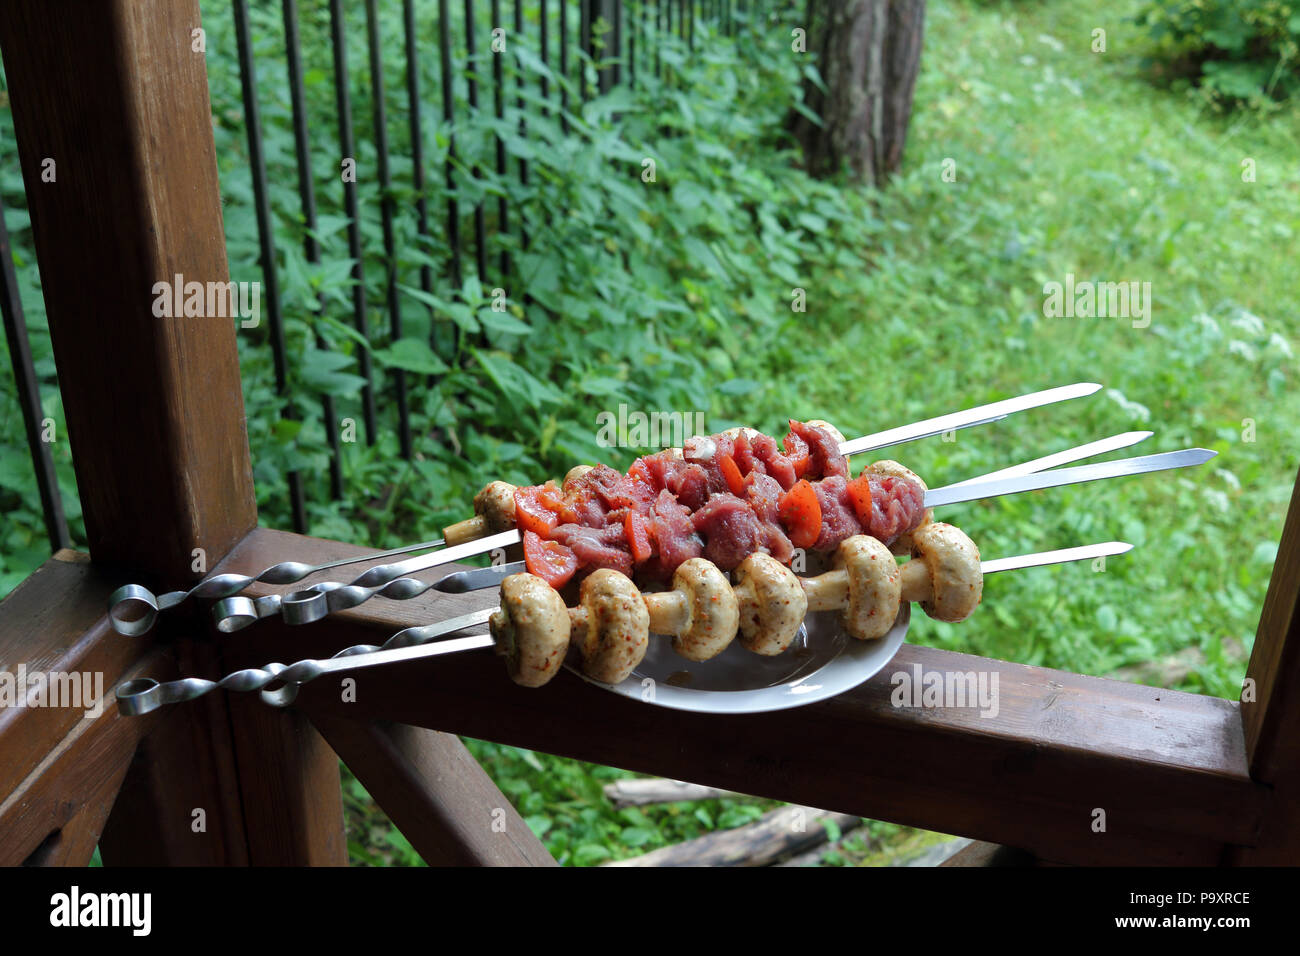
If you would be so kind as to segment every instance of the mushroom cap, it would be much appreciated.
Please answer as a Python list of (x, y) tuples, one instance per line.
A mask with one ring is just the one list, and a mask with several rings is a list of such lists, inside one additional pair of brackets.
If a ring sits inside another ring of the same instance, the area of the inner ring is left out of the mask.
[(787, 567), (768, 554), (758, 552), (749, 556), (735, 570), (738, 589), (749, 582), (756, 598), (740, 608), (739, 640), (747, 650), (765, 656), (779, 655), (787, 649), (797, 634), (807, 612), (807, 596), (797, 576)]
[(674, 575), (673, 588), (685, 595), (689, 611), (689, 621), (685, 631), (673, 637), (673, 648), (681, 656), (694, 661), (708, 660), (724, 650), (736, 636), (739, 622), (739, 607), (734, 591), (724, 574), (713, 563), (702, 558), (692, 558), (680, 565)]
[(949, 523), (937, 522), (918, 528), (913, 534), (912, 555), (914, 560), (922, 560), (929, 572), (933, 596), (930, 600), (921, 602), (922, 609), (933, 619), (949, 622), (963, 621), (975, 610), (982, 598), (983, 576), (978, 548), (964, 532)]
[(475, 496), (473, 503), (475, 513), (482, 516), (487, 522), (491, 531), (496, 532), (508, 530), (515, 527), (515, 486), (503, 481), (492, 481)]
[(542, 579), (526, 572), (507, 576), (501, 583), (501, 606), (489, 619), (490, 630), (499, 650), (505, 657), (509, 675), (515, 683), (528, 687), (538, 687), (548, 682), (563, 664), (570, 640), (570, 622), (567, 608), (558, 593)]
[(583, 660), (582, 669), (587, 676), (604, 683), (617, 684), (628, 677), (644, 657), (649, 644), (649, 613), (640, 591), (628, 577), (611, 569), (599, 569), (584, 579), (580, 592), (580, 602), (587, 612), (586, 627), (574, 634)]
[(850, 635), (860, 640), (873, 640), (881, 638), (890, 631), (899, 613), (902, 589), (901, 573), (893, 554), (881, 541), (868, 535), (855, 535), (841, 543), (835, 557), (835, 567), (844, 569), (849, 578), (849, 603), (842, 613), (842, 625)]
[[(927, 485), (921, 477), (897, 461), (885, 459), (871, 463), (864, 469), (865, 473), (889, 477), (907, 478), (917, 483), (925, 490), (929, 490)], [(907, 555), (911, 553), (913, 531), (900, 535), (890, 547), (894, 555)], [(918, 527), (923, 527), (933, 522), (933, 509), (927, 509)]]

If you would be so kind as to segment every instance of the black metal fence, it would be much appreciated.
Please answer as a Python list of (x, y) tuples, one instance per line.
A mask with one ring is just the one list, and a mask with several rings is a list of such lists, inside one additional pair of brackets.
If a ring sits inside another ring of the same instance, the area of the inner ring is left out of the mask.
[[(530, 245), (528, 217), (497, 184), (511, 176), (529, 185), (529, 161), (506, 148), (512, 128), (526, 140), (531, 120), (557, 118), (567, 136), (582, 102), (620, 87), (672, 82), (672, 63), (708, 35), (732, 35), (747, 13), (728, 0), (514, 0), (507, 20), (502, 0), (466, 1), (458, 9), (448, 0), (279, 0), (233, 0), (230, 6), (211, 0), (204, 4), (205, 25), (213, 31), (222, 17), (233, 27), (266, 322), (263, 333), (285, 418), (295, 419), (278, 248), (286, 218), (296, 218), (306, 263), (321, 266), (321, 181), (313, 156), (336, 155), (345, 163), (340, 195), (327, 198), (341, 204), (352, 276), (346, 317), (361, 341), (375, 339), (366, 277), (367, 265), (384, 269), (381, 337), (392, 343), (408, 336), (398, 285), (420, 290), (430, 303), (441, 282), (460, 291), (471, 273), (484, 286), (505, 283), (514, 272), (513, 256)], [(51, 548), (68, 547), (69, 534), (49, 444), (41, 440), (41, 400), (8, 239), (0, 209), (0, 305)], [(415, 372), (400, 367), (377, 370), (368, 346), (356, 349), (357, 372), (365, 381), (358, 398), (365, 440), (372, 444), (381, 426), (378, 394), (384, 390), (384, 414), (395, 416), (401, 456), (413, 455), (410, 397)], [(288, 85), (298, 209), (273, 208), (264, 135), (262, 79), (277, 74)], [(309, 76), (320, 86), (320, 71), (303, 53), (322, 59), (328, 44), (334, 128), (321, 131), (309, 103)], [(356, 62), (349, 63), (349, 39), (359, 43), (358, 21), (364, 19), (369, 129), (354, 130)], [(328, 427), (328, 495), (340, 499), (346, 492), (339, 429)], [(364, 202), (360, 182), (345, 169), (360, 147), (374, 150), (374, 202)], [(288, 492), (294, 530), (306, 530), (309, 487), (298, 470), (290, 470)], [(384, 55), (399, 47), (387, 41), (394, 26), (401, 30), (402, 92), (394, 99)], [(528, 72), (500, 52), (503, 41), (520, 45), (541, 67)], [(449, 323), (429, 304), (429, 346), (437, 354)], [(403, 266), (403, 243), (444, 249), (444, 256), (423, 255), (415, 266)], [(493, 142), (488, 150), (465, 148), (466, 128), (480, 135), (486, 127)], [(318, 396), (323, 421), (339, 421), (334, 395)], [(322, 294), (313, 305), (317, 316), (345, 311)], [(367, 223), (379, 219), (379, 243), (366, 239)], [(257, 47), (273, 31), (277, 39), (269, 55)], [(424, 107), (436, 99), (441, 105), (434, 125)], [(390, 122), (390, 105), (407, 115), (404, 124)], [(430, 206), (438, 194), (446, 198), (441, 216)], [(329, 347), (318, 330), (316, 348)]]

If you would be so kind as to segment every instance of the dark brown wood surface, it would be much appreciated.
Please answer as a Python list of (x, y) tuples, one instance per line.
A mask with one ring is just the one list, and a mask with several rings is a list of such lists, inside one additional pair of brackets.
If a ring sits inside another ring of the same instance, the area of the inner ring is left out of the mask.
[[(40, 850), (31, 862), (43, 864), (87, 865), (109, 814), (137, 743), (153, 728), (161, 715), (153, 714), (138, 718), (119, 717), (109, 687), (100, 714), (84, 718), (80, 709), (74, 726), (0, 803), (0, 866), (19, 865)], [(131, 678), (169, 679), (174, 673), (167, 655), (155, 652), (124, 676)]]
[[(906, 645), (888, 668), (862, 686), (828, 701), (780, 713), (736, 716), (699, 715), (657, 708), (610, 694), (566, 672), (538, 691), (509, 683), (500, 660), (485, 651), (356, 673), (357, 701), (341, 703), (333, 678), (305, 686), (301, 705), (317, 717), (403, 722), (753, 794), (1022, 847), (1043, 859), (1073, 863), (1215, 863), (1226, 845), (1254, 843), (1268, 794), (1249, 779), (1238, 703)], [(378, 643), (403, 626), (427, 623), (493, 603), (492, 592), (448, 596), (434, 592), (408, 603), (379, 599), (323, 622), (295, 628), (268, 621), (233, 636), (227, 654), (245, 664), (327, 656), (355, 642)], [(972, 709), (900, 709), (892, 706), (889, 675), (916, 663), (928, 671), (998, 671), (1002, 712), (993, 720)], [(248, 570), (289, 558), (313, 563), (360, 552), (351, 546), (258, 529), (232, 555), (228, 566)], [(1094, 833), (1094, 811), (1104, 810), (1106, 830)], [(326, 574), (348, 580), (360, 567)]]
[(1036, 862), (1030, 854), (1010, 847), (979, 841), (975, 841), (938, 865), (942, 867), (1010, 867), (1033, 866)]
[(430, 866), (557, 866), (556, 861), (462, 743), (453, 735), (406, 725), (332, 717), (314, 718), (316, 728)]
[[(248, 866), (250, 849), (246, 835), (234, 753), (226, 726), (227, 702), (216, 694), (185, 706), (168, 708), (151, 733), (138, 745), (99, 843), (104, 866)], [(192, 676), (190, 648), (182, 647), (175, 676)]]
[[(175, 586), (203, 575), (192, 569), (192, 549), (203, 548), (212, 564), (257, 522), (232, 317), (157, 318), (153, 313), (156, 281), (229, 281), (204, 56), (191, 50), (190, 31), (201, 24), (197, 0), (68, 0), (55, 11), (43, 0), (10, 0), (0, 6), (0, 39), (60, 386), (76, 470), (91, 552), (97, 562), (124, 566), (153, 585)], [(55, 161), (55, 182), (41, 180), (46, 158)]]
[(1246, 675), (1255, 700), (1242, 702), (1244, 733), (1252, 777), (1270, 788), (1269, 812), (1255, 849), (1232, 851), (1229, 861), (1244, 864), (1300, 864), (1300, 479), (1298, 475)]
[[(204, 576), (257, 522), (235, 336), (238, 315), (155, 316), (156, 284), (229, 282), (204, 54), (192, 48), (191, 30), (202, 25), (197, 0), (73, 0), (54, 9), (39, 0), (16, 0), (0, 5), (0, 36), (45, 299), (91, 552), (98, 567), (115, 569), (115, 583), (140, 582), (158, 591), (186, 585)], [(301, 716), (236, 705), (216, 696), (191, 708), (189, 733), (169, 733), (136, 755), (125, 790), (139, 805), (122, 805), (109, 822), (107, 840), (119, 862), (161, 862), (154, 847), (181, 848), (178, 862), (316, 863), (345, 861), (337, 760)], [(169, 613), (159, 629), (187, 676), (217, 677), (229, 669), (218, 646), (190, 640), (205, 628), (189, 609)], [(207, 811), (210, 845), (191, 847), (170, 828), (188, 827), (194, 808)], [(102, 630), (86, 638), (111, 657), (132, 642)], [(54, 182), (41, 178), (48, 158), (56, 163)]]
[[(105, 692), (110, 692), (139, 658), (147, 644), (111, 633), (104, 615), (111, 583), (83, 557), (63, 550), (47, 561), (0, 604), (0, 673), (16, 674), (22, 664), (28, 673), (101, 674)], [(0, 766), (0, 800), (9, 794), (83, 718), (81, 710), (64, 707), (0, 707), (0, 741), (4, 741)]]

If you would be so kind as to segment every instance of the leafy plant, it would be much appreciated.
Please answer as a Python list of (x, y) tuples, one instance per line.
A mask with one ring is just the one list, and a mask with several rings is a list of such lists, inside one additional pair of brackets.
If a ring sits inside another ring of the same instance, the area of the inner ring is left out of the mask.
[(1156, 74), (1171, 78), (1191, 78), (1210, 102), (1224, 107), (1247, 103), (1261, 109), (1269, 99), (1284, 99), (1300, 89), (1300, 5), (1289, 0), (1149, 0), (1136, 17), (1136, 22), (1154, 43), (1148, 63)]

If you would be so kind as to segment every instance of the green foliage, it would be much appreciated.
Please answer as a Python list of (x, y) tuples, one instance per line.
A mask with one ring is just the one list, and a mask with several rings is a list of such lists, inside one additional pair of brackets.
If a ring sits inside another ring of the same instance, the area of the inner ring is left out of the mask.
[(1265, 106), (1268, 98), (1283, 99), (1300, 90), (1300, 4), (1290, 0), (1148, 0), (1135, 19), (1153, 42), (1150, 64), (1158, 75), (1195, 80), (1202, 96), (1216, 105), (1249, 104), (1258, 108)]
[(751, 822), (780, 803), (755, 799), (729, 799), (683, 802), (615, 810), (602, 793), (602, 787), (611, 781), (636, 776), (629, 772), (477, 740), (465, 740), (468, 747), (548, 849), (562, 864), (591, 865), (635, 856), (721, 829), (727, 829)]

